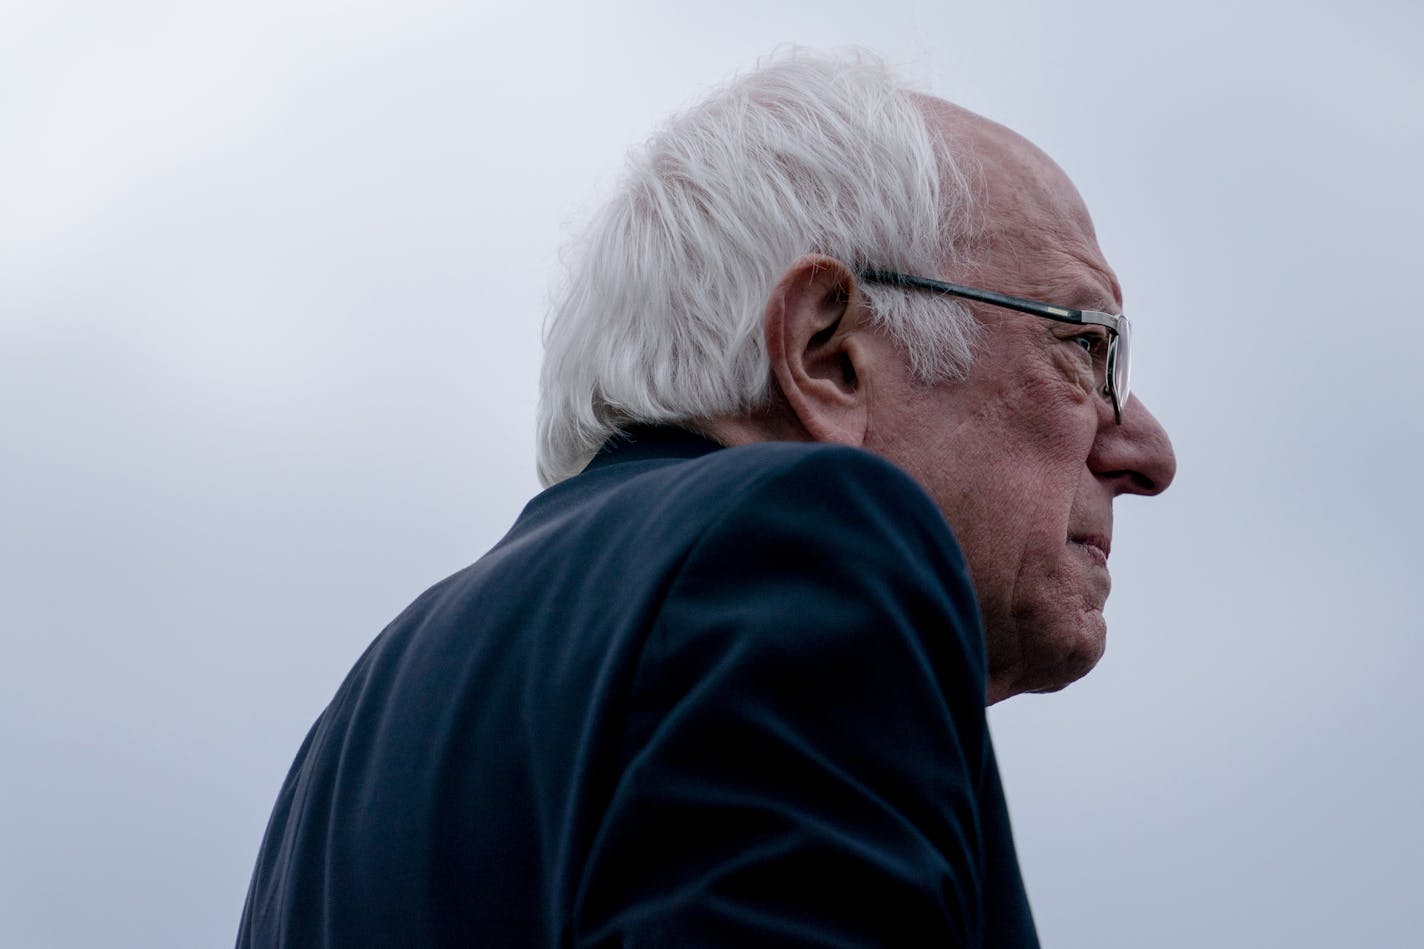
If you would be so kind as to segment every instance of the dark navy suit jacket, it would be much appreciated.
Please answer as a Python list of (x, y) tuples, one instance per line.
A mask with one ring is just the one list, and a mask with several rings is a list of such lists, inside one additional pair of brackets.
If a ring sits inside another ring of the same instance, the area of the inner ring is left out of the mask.
[(965, 565), (941, 514), (913, 480), (891, 465), (859, 450), (778, 442), (726, 450), (675, 429), (644, 429), (610, 443), (583, 473), (535, 497), (506, 537), (479, 562), (428, 590), (372, 643), (307, 736), (280, 794), (262, 845), (241, 924), (239, 946), (1036, 946), (985, 720), (984, 642)]

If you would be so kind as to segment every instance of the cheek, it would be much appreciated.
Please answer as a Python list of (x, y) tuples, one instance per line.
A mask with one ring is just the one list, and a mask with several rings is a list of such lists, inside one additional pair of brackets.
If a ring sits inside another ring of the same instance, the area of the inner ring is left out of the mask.
[(1047, 458), (1085, 464), (1099, 424), (1098, 397), (1076, 381), (1073, 373), (1060, 372), (1045, 366), (1043, 371), (1025, 375), (1016, 408), (1015, 425), (1024, 440)]
[(942, 456), (943, 465), (929, 476), (956, 531), (974, 534), (986, 553), (998, 561), (993, 572), (1001, 575), (1016, 572), (1015, 561), (1051, 539), (1061, 545), (1066, 539), (1071, 512), (1084, 479), (1096, 429), (1096, 414), (1079, 400), (1066, 395), (1060, 378), (1057, 384), (1028, 379), (978, 419), (972, 433), (963, 430)]
[(997, 523), (989, 525), (1005, 540), (1012, 538), (1018, 548), (1014, 597), (1062, 582), (1069, 531), (1085, 485), (1094, 483), (1088, 462), (1097, 429), (1096, 408), (1066, 391), (1061, 379), (1056, 383), (1026, 384), (1013, 425), (1006, 428), (1000, 443), (1002, 455), (997, 477), (985, 483), (996, 497)]
[[(1064, 539), (1071, 513), (1085, 482), (1093, 480), (1088, 462), (1096, 433), (1096, 417), (1081, 406), (1058, 401), (1036, 403), (1037, 411), (1022, 415), (1020, 425), (1006, 435), (994, 491), (1013, 493), (1017, 515), (1026, 521), (1026, 530), (1033, 534)], [(1045, 396), (1053, 396), (1052, 389)]]

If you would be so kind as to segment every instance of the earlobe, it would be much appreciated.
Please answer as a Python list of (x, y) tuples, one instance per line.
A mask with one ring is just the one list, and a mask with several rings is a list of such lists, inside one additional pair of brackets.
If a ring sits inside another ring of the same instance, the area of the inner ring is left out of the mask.
[(854, 274), (841, 262), (821, 255), (807, 255), (791, 265), (773, 289), (764, 314), (764, 335), (773, 376), (800, 429), (813, 440), (860, 446), (864, 443), (867, 414), (855, 336), (862, 328), (869, 308), (857, 288)]

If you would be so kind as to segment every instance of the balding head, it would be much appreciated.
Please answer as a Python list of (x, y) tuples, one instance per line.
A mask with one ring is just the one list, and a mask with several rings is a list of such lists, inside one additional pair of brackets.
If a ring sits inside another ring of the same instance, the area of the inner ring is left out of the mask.
[(934, 134), (952, 154), (973, 198), (969, 210), (956, 221), (956, 245), (960, 253), (955, 278), (975, 286), (993, 282), (991, 275), (998, 260), (1027, 258), (1025, 282), (1016, 292), (1023, 296), (1050, 298), (1062, 289), (1050, 275), (1074, 262), (1092, 267), (1106, 286), (1115, 311), (1122, 307), (1119, 282), (1099, 251), (1092, 219), (1076, 187), (1057, 163), (1033, 143), (1014, 130), (944, 99), (918, 94), (914, 97)]

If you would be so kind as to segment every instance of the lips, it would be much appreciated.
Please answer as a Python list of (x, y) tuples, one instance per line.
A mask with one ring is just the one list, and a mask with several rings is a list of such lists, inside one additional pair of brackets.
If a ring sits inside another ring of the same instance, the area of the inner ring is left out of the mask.
[(1085, 549), (1106, 565), (1111, 552), (1111, 537), (1105, 534), (1091, 533), (1069, 537), (1069, 542)]

